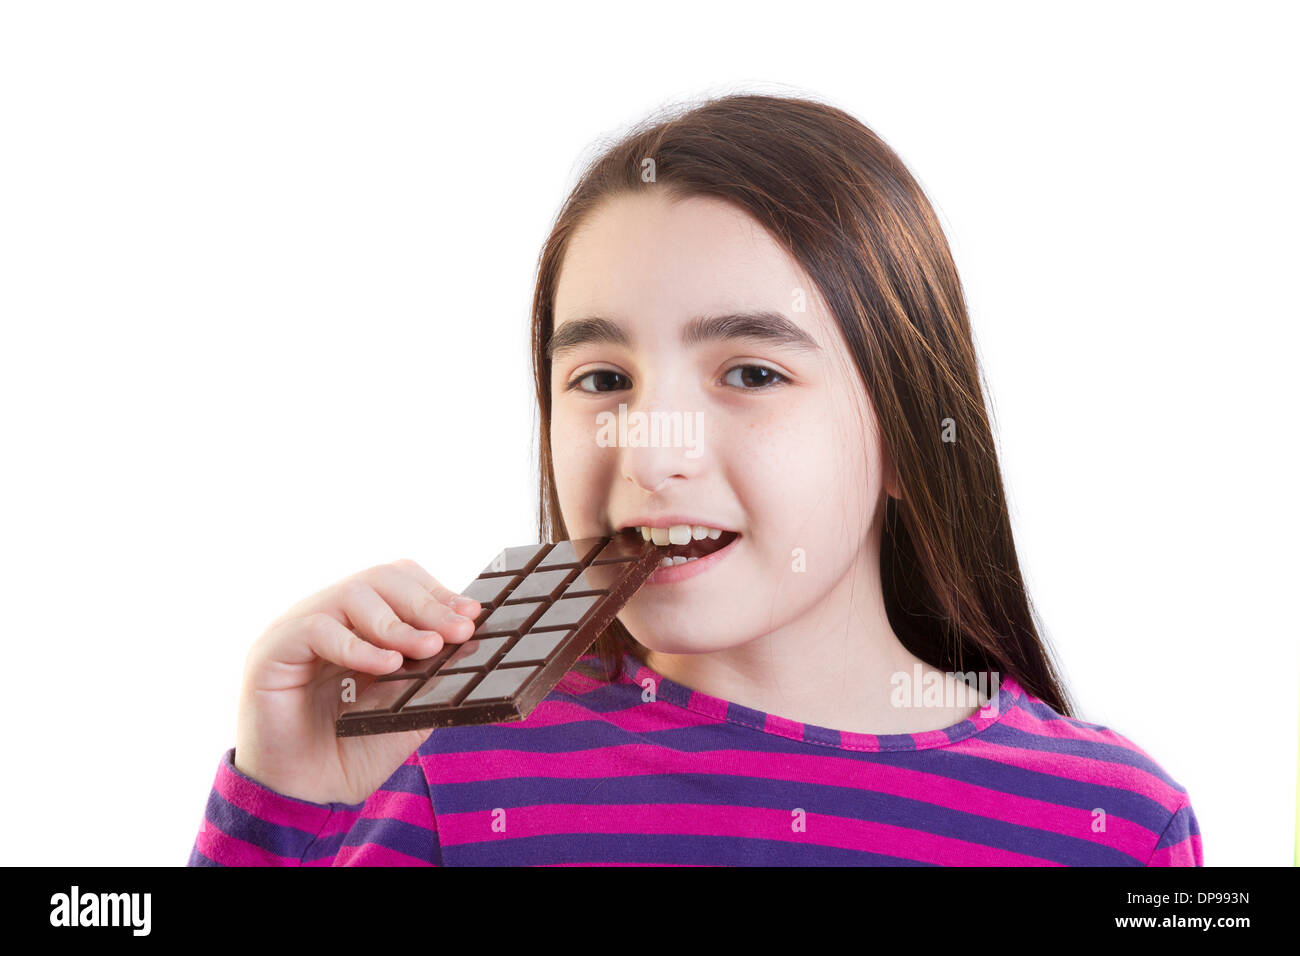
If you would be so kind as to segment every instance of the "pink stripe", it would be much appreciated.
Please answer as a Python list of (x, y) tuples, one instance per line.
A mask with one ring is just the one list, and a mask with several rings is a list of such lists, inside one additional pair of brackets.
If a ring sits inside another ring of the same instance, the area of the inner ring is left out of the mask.
[(657, 703), (637, 703), (625, 709), (609, 712), (598, 712), (578, 704), (562, 701), (544, 701), (523, 721), (501, 724), (500, 727), (528, 728), (563, 725), (572, 722), (598, 720), (632, 733), (640, 733), (717, 724), (719, 720), (677, 707), (665, 707)]
[[(881, 764), (865, 765), (839, 756), (771, 754), (740, 750), (710, 750), (704, 763), (700, 754), (666, 751), (658, 746), (637, 744), (584, 751), (581, 767), (571, 762), (556, 763), (553, 754), (495, 750), (464, 754), (436, 754), (425, 767), (434, 784), (532, 776), (554, 779), (576, 778), (583, 779), (704, 772), (852, 788), (892, 795), (944, 807), (981, 817), (1087, 839), (1101, 839), (1107, 844), (1139, 856), (1157, 834), (1133, 822), (1111, 815), (1105, 835), (1093, 834), (1090, 809), (1067, 807), (917, 770)], [(456, 837), (444, 830), (444, 817), (438, 816), (438, 828), (443, 846), (456, 843)], [(629, 812), (627, 807), (618, 806), (619, 813)]]
[[(732, 836), (876, 852), (883, 846), (906, 848), (906, 859), (930, 863), (987, 866), (1060, 865), (1048, 860), (911, 828), (812, 813), (806, 814), (806, 833), (793, 832), (791, 811), (751, 807), (690, 804), (662, 804), (650, 806), (551, 805), (508, 809), (505, 821), (511, 839), (579, 833), (609, 833)], [(492, 816), (488, 811), (441, 815), (438, 823), (444, 846), (484, 842), (503, 836), (492, 832)]]
[(334, 862), (334, 866), (434, 866), (430, 861), (417, 858), (375, 843), (365, 843), (358, 846), (341, 846)]
[(802, 741), (804, 734), (804, 724), (796, 721), (774, 715), (768, 713), (763, 730), (794, 740)]
[(726, 720), (728, 706), (726, 701), (693, 690), (689, 696), (687, 704), (688, 708), (711, 717)]
[(1096, 758), (1023, 749), (1013, 746), (988, 743), (978, 739), (961, 743), (962, 752), (1012, 766), (1050, 775), (1054, 777), (1125, 789), (1147, 797), (1173, 813), (1185, 798), (1185, 794), (1171, 787), (1162, 779), (1143, 769)]
[(367, 802), (364, 809), (364, 816), (368, 819), (390, 819), (399, 821), (431, 831), (435, 829), (431, 802), (428, 794), (417, 794), (402, 792), (380, 790), (375, 792)]
[(565, 674), (557, 684), (556, 689), (576, 695), (582, 695), (605, 686), (605, 682), (571, 670)]
[(1025, 709), (1017, 708), (1015, 714), (1007, 720), (1008, 725), (1043, 736), (1068, 739), (1083, 740), (1096, 743), (1121, 745), (1142, 752), (1133, 742), (1111, 730), (1100, 730), (1094, 726), (1063, 717), (1046, 720)]
[(205, 820), (196, 842), (197, 849), (205, 856), (223, 866), (301, 866), (300, 860), (275, 854), (239, 838), (225, 833), (213, 824)]
[(1148, 866), (1203, 866), (1203, 853), (1200, 835), (1191, 835), (1186, 839), (1174, 845), (1156, 850), (1152, 855)]
[(914, 733), (910, 735), (916, 749), (928, 749), (934, 747), (946, 746), (951, 744), (950, 738), (941, 730)]
[[(292, 827), (315, 835), (332, 815), (329, 810), (277, 793), (232, 771), (224, 762), (219, 767), (214, 788), (227, 802), (262, 820), (276, 825)], [(330, 821), (335, 832), (340, 828), (349, 829), (359, 814), (359, 809), (333, 814), (339, 819)]]

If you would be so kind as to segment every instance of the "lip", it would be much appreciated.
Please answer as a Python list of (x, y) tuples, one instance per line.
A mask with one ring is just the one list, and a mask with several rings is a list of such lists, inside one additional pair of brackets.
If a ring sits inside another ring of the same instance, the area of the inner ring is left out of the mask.
[(646, 586), (668, 585), (685, 581), (709, 571), (733, 552), (737, 543), (743, 539), (742, 535), (738, 535), (726, 546), (701, 558), (681, 564), (668, 567), (658, 567), (645, 581)]

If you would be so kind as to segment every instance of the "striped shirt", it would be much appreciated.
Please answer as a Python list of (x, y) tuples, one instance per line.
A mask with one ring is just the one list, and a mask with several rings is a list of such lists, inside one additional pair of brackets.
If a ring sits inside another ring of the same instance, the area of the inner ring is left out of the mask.
[(1136, 744), (1106, 727), (1064, 717), (1005, 675), (990, 706), (945, 729), (915, 734), (875, 735), (845, 732), (794, 722), (688, 689), (628, 657), (629, 673), (609, 684), (572, 670), (523, 722), (436, 729), (363, 804), (315, 804), (276, 793), (234, 769), (232, 748), (222, 757), (190, 866), (276, 865), (930, 865), (1203, 866), (1200, 833), (1187, 792)]

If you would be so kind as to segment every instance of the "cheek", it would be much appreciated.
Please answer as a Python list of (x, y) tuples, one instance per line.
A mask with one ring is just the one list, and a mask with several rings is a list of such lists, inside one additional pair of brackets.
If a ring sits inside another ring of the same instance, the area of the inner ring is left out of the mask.
[(872, 487), (876, 480), (866, 445), (867, 436), (855, 428), (856, 417), (839, 402), (815, 402), (796, 408), (787, 406), (730, 431), (725, 439), (730, 479), (752, 524), (753, 542), (770, 561), (790, 565), (793, 549), (800, 548), (810, 557), (819, 555), (822, 568), (857, 550), (871, 519)]
[(578, 413), (571, 409), (554, 408), (550, 431), (552, 459), (558, 496), (570, 533), (588, 524), (592, 519), (585, 517), (581, 506), (604, 499), (594, 494), (594, 490), (605, 478), (605, 469), (613, 463), (608, 450), (596, 445), (594, 417)]

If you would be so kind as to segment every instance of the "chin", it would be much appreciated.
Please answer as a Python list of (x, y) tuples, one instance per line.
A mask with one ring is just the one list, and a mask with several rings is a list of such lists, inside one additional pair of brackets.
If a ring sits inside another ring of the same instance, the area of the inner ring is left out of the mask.
[(664, 654), (691, 654), (710, 653), (738, 646), (734, 639), (734, 635), (700, 634), (678, 632), (651, 634), (644, 634), (633, 631), (638, 643), (655, 653)]

